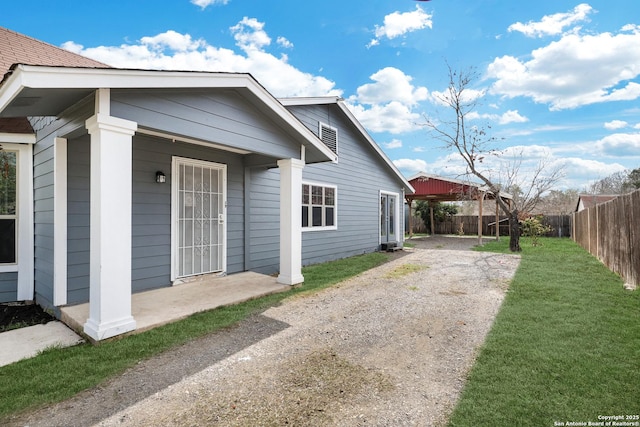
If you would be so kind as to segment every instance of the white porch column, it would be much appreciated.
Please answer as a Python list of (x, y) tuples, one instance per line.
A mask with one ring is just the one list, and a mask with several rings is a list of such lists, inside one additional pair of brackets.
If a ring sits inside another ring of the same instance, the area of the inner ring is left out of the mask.
[(95, 340), (101, 340), (136, 329), (136, 323), (131, 314), (131, 257), (132, 173), (132, 138), (137, 128), (137, 123), (109, 116), (97, 109), (98, 113), (86, 121), (86, 127), (91, 135), (90, 238), (90, 309), (89, 318), (84, 326), (85, 333)]
[(301, 274), (302, 262), (302, 216), (301, 212), (302, 194), (302, 170), (306, 162), (296, 159), (283, 159), (278, 161), (278, 165), (280, 172), (280, 271), (277, 281), (284, 284), (295, 285), (303, 282), (305, 277)]

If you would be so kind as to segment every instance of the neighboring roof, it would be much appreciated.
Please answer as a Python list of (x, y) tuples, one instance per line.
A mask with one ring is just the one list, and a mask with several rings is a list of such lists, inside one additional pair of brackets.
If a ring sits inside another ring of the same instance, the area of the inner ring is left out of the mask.
[(0, 76), (6, 74), (10, 69), (13, 64), (24, 64), (57, 66), (110, 68), (105, 64), (71, 52), (2, 27), (0, 27)]
[(610, 195), (602, 194), (598, 195), (588, 194), (580, 194), (578, 198), (578, 202), (577, 202), (575, 211), (581, 210), (580, 207), (582, 201), (582, 209), (587, 209), (614, 199), (620, 195), (614, 194), (616, 195), (608, 194)]
[(342, 99), (342, 98), (334, 96), (326, 96), (324, 97), (305, 97), (283, 98), (279, 98), (279, 101), (285, 106), (324, 105), (334, 104), (338, 106), (357, 129), (368, 143), (399, 179), (407, 191), (412, 193), (416, 192), (414, 188), (393, 163), (380, 148), (353, 114)]
[[(470, 182), (452, 178), (447, 178), (440, 176), (420, 172), (409, 179), (410, 182), (416, 190), (415, 194), (411, 197), (415, 199), (422, 199), (438, 201), (457, 201), (473, 195), (479, 191), (486, 193), (487, 198), (491, 199), (494, 198), (493, 192), (486, 186)], [(511, 194), (504, 192), (499, 193), (501, 199), (510, 200), (514, 199)]]
[(6, 118), (0, 119), (0, 133), (5, 133), (28, 134), (33, 133), (33, 129), (30, 123), (26, 117), (21, 117), (17, 118)]

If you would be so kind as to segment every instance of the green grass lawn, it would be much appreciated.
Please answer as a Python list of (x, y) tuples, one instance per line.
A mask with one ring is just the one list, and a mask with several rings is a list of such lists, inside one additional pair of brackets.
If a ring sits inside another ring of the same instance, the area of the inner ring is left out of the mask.
[(195, 314), (186, 319), (139, 334), (94, 345), (85, 344), (69, 348), (48, 350), (36, 357), (5, 366), (0, 368), (0, 420), (10, 414), (66, 399), (81, 391), (95, 386), (143, 360), (191, 340), (228, 326), (279, 303), (284, 299), (297, 294), (312, 292), (325, 288), (388, 261), (388, 255), (380, 253), (373, 253), (303, 268), (305, 283), (284, 293), (280, 293), (234, 305)]
[[(598, 416), (640, 415), (640, 291), (625, 291), (620, 279), (596, 259), (569, 239), (541, 238), (542, 246), (534, 247), (522, 238), (522, 260), (499, 313), (474, 365), (460, 400), (449, 422), (450, 426), (553, 426), (562, 423), (599, 422)], [(482, 246), (479, 250), (508, 252), (508, 238)]]

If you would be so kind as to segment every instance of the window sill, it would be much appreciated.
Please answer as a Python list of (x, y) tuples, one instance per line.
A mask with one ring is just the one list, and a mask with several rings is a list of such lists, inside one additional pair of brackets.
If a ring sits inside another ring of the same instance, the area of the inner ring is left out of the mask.
[(333, 231), (337, 230), (337, 226), (333, 226), (329, 227), (302, 227), (302, 232), (306, 232), (325, 231)]
[(13, 272), (18, 272), (18, 265), (16, 264), (6, 264), (4, 265), (0, 265), (0, 273)]

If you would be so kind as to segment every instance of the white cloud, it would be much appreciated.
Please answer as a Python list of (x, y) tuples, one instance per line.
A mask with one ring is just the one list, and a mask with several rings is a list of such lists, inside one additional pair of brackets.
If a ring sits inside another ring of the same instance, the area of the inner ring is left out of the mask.
[[(465, 88), (459, 95), (461, 104), (471, 104), (477, 101), (481, 98), (485, 96), (487, 90), (483, 89), (477, 89)], [(433, 103), (444, 106), (449, 106), (453, 104), (452, 98), (447, 89), (443, 91), (432, 91), (430, 95), (430, 99)]]
[[(203, 39), (194, 40), (189, 34), (181, 34), (172, 30), (153, 36), (143, 37), (137, 43), (112, 46), (84, 47), (72, 41), (64, 43), (62, 47), (74, 52), (97, 60), (115, 67), (126, 68), (228, 72), (249, 72), (274, 95), (279, 97), (294, 96), (342, 96), (342, 91), (335, 88), (335, 83), (326, 78), (301, 71), (288, 63), (286, 55), (277, 57), (267, 51), (271, 43), (271, 39), (264, 29), (264, 24), (252, 18), (244, 18), (230, 30), (241, 52), (210, 45)], [(283, 39), (278, 42), (284, 46), (288, 45)]]
[(388, 132), (395, 134), (412, 131), (417, 129), (416, 122), (420, 119), (420, 115), (411, 111), (409, 107), (398, 102), (394, 101), (385, 104), (376, 104), (366, 107), (360, 104), (355, 104), (349, 103), (349, 107), (356, 117), (364, 127), (373, 132)]
[(626, 170), (624, 166), (618, 163), (605, 163), (597, 160), (593, 160), (574, 157), (567, 157), (559, 160), (561, 163), (566, 176), (570, 176), (576, 183), (584, 183), (586, 179), (595, 181), (602, 178), (610, 175), (614, 173)]
[(427, 173), (431, 173), (445, 177), (465, 180), (470, 178), (466, 165), (460, 156), (456, 153), (452, 153), (439, 157), (429, 164), (425, 170)]
[(640, 75), (640, 26), (625, 26), (624, 30), (616, 34), (604, 33), (593, 35), (567, 34), (560, 39), (532, 52), (530, 60), (522, 60), (512, 56), (504, 56), (496, 59), (487, 67), (487, 77), (496, 80), (490, 89), (491, 93), (511, 98), (522, 96), (532, 98), (535, 102), (550, 104), (550, 110), (569, 109), (591, 104), (620, 100), (633, 100), (640, 97), (640, 84), (630, 81)]
[(350, 97), (348, 101), (357, 119), (368, 129), (374, 132), (382, 132), (387, 131), (394, 134), (416, 130), (416, 122), (420, 119), (420, 115), (412, 110), (419, 102), (428, 98), (428, 90), (424, 87), (416, 87), (411, 84), (412, 77), (405, 74), (397, 68), (388, 67), (382, 69), (370, 76), (374, 83), (364, 84), (358, 88), (355, 95)]
[(529, 121), (529, 119), (519, 114), (518, 110), (509, 110), (501, 115), (497, 114), (480, 114), (475, 111), (473, 111), (467, 114), (467, 118), (472, 120), (475, 119), (484, 119), (493, 121), (503, 125), (511, 123), (523, 123)]
[(281, 36), (277, 38), (276, 42), (281, 46), (289, 49), (294, 47), (293, 43), (284, 37)]
[(381, 26), (376, 25), (375, 34), (375, 38), (371, 40), (367, 47), (377, 46), (382, 38), (393, 39), (404, 35), (408, 33), (426, 28), (432, 28), (432, 15), (427, 13), (417, 4), (416, 9), (411, 12), (405, 12), (403, 13), (396, 11), (384, 17), (384, 24)]
[(616, 134), (609, 135), (597, 141), (596, 146), (604, 155), (618, 157), (640, 157), (640, 133), (614, 133)]
[(551, 15), (544, 16), (541, 20), (536, 22), (530, 21), (525, 24), (517, 22), (508, 27), (509, 32), (515, 31), (523, 33), (526, 37), (541, 37), (547, 35), (554, 35), (561, 34), (565, 28), (579, 22), (587, 20), (589, 14), (594, 11), (590, 5), (584, 3), (575, 7), (572, 11), (565, 13), (558, 13)]
[(624, 128), (628, 126), (628, 124), (626, 121), (616, 120), (612, 120), (612, 121), (604, 123), (604, 127), (609, 130), (614, 130)]
[(228, 4), (228, 0), (191, 0), (191, 3), (204, 9), (211, 5), (220, 4), (224, 5)]
[(189, 34), (181, 34), (171, 30), (152, 37), (142, 37), (140, 43), (146, 46), (153, 50), (162, 51), (166, 49), (180, 52), (184, 52), (197, 49), (204, 46), (205, 44), (203, 40), (196, 40), (195, 42)]
[(244, 17), (239, 23), (231, 27), (230, 29), (233, 34), (237, 44), (242, 50), (247, 51), (260, 50), (271, 44), (271, 39), (264, 30), (264, 23), (258, 21), (257, 19), (253, 18)]
[(523, 123), (529, 121), (528, 118), (519, 114), (518, 110), (509, 110), (504, 113), (499, 117), (498, 122), (500, 124), (519, 123)]
[(388, 149), (393, 149), (400, 148), (403, 146), (402, 141), (397, 139), (394, 139), (389, 142), (385, 143), (383, 143), (384, 147)]
[(377, 104), (392, 101), (396, 101), (404, 105), (411, 106), (415, 105), (420, 101), (427, 99), (428, 95), (428, 90), (424, 87), (416, 87), (411, 84), (412, 77), (405, 74), (399, 69), (392, 67), (386, 67), (369, 76), (374, 83), (365, 84), (357, 88), (357, 98), (358, 102), (366, 104)]
[(427, 162), (423, 160), (419, 159), (400, 159), (396, 160), (393, 160), (393, 164), (399, 169), (404, 172), (406, 176), (412, 175), (422, 171), (427, 171)]

